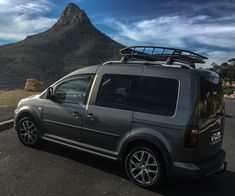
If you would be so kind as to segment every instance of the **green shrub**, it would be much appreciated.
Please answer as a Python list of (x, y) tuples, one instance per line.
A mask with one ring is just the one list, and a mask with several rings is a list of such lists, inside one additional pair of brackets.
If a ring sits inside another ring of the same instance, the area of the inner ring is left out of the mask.
[(229, 95), (233, 94), (235, 89), (232, 87), (227, 86), (223, 86), (223, 90), (224, 94)]

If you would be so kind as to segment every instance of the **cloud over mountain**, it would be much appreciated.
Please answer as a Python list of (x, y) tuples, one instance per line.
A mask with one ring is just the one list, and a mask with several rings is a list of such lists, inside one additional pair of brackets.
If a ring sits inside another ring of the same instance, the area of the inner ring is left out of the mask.
[[(144, 0), (136, 0), (134, 6), (132, 1), (121, 0), (117, 1), (103, 0), (96, 1), (80, 0), (73, 0), (84, 8), (91, 18), (91, 20), (98, 29), (107, 34), (114, 39), (126, 45), (147, 44), (181, 47), (198, 52), (202, 51), (204, 55), (208, 55), (209, 59), (207, 65), (214, 61), (220, 63), (235, 56), (235, 48), (233, 43), (235, 32), (235, 13), (234, 15), (235, 5), (234, 0), (174, 0)], [(28, 35), (32, 35), (43, 31), (49, 28), (57, 19), (61, 10), (69, 0), (60, 1), (48, 0), (0, 0), (0, 26), (5, 28), (0, 29), (0, 45), (15, 42), (23, 39)]]
[(31, 35), (48, 29), (57, 19), (43, 15), (50, 11), (52, 5), (51, 5), (50, 1), (44, 0), (34, 0), (36, 1), (28, 0), (0, 0), (0, 26), (5, 27), (0, 29), (0, 44), (3, 43), (13, 42), (18, 41), (24, 39), (27, 35)]

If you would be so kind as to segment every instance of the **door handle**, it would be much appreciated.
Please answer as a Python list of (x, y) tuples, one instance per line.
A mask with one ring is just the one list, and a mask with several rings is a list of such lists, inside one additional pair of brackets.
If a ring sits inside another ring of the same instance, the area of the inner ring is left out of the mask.
[(88, 113), (86, 117), (91, 120), (93, 120), (97, 118), (96, 116), (95, 116), (91, 113), (89, 113), (89, 115)]
[(76, 111), (71, 114), (76, 118), (79, 118), (80, 116), (79, 112)]

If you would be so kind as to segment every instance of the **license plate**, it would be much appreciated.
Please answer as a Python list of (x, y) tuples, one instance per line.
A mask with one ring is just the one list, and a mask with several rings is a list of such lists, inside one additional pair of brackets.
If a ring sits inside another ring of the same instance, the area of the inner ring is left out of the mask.
[(222, 132), (218, 131), (213, 133), (212, 132), (211, 139), (212, 144), (219, 142), (221, 139), (221, 133)]

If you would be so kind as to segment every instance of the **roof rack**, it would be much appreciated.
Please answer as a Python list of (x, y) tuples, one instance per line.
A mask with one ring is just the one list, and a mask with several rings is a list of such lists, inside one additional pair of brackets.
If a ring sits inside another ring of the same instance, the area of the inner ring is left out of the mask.
[(142, 60), (155, 62), (158, 61), (163, 62), (161, 61), (166, 62), (167, 65), (172, 65), (176, 62), (186, 64), (190, 66), (184, 66), (190, 68), (195, 68), (195, 63), (205, 63), (206, 59), (208, 59), (208, 58), (193, 52), (186, 50), (179, 49), (175, 48), (162, 47), (158, 46), (130, 46), (132, 47), (127, 47), (120, 50), (120, 52), (122, 56), (122, 62), (138, 61)]

